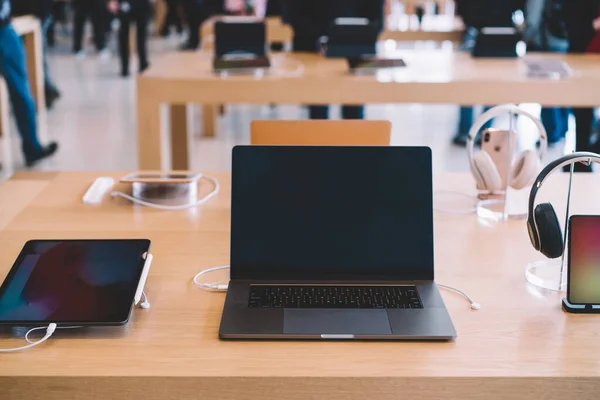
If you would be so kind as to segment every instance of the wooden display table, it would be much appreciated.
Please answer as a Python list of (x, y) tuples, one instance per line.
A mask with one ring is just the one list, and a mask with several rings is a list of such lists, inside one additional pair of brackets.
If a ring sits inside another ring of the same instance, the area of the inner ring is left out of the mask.
[[(46, 400), (77, 400), (89, 397), (114, 400), (137, 399), (151, 400), (226, 399), (237, 400), (268, 399), (395, 400), (402, 398), (461, 400), (467, 399), (596, 400), (600, 389), (600, 318), (593, 315), (569, 315), (560, 310), (562, 294), (537, 290), (525, 282), (524, 274), (526, 263), (544, 258), (530, 247), (524, 222), (496, 223), (479, 221), (475, 215), (435, 214), (436, 281), (465, 291), (483, 306), (480, 311), (473, 311), (462, 297), (442, 289), (442, 294), (458, 332), (457, 340), (449, 343), (402, 342), (218, 341), (218, 329), (225, 295), (196, 289), (190, 280), (199, 270), (229, 263), (230, 180), (228, 173), (214, 174), (222, 183), (221, 194), (196, 210), (170, 212), (138, 207), (107, 197), (101, 206), (84, 206), (80, 199), (96, 177), (107, 175), (119, 178), (121, 173), (66, 172), (62, 173), (20, 173), (0, 187), (0, 275), (5, 276), (26, 240), (78, 238), (151, 238), (154, 260), (146, 287), (152, 307), (149, 311), (136, 309), (127, 327), (66, 332), (58, 330), (48, 342), (25, 352), (0, 355), (0, 386), (3, 400), (22, 400), (42, 397)], [(599, 177), (580, 173), (575, 179), (572, 209), (575, 213), (598, 212)], [(436, 189), (473, 192), (474, 182), (468, 174), (437, 175)], [(550, 178), (543, 188), (544, 200), (555, 200), (558, 209), (564, 210), (567, 176), (562, 174)], [(23, 345), (23, 339), (4, 337), (2, 347)], [(211, 282), (227, 276), (225, 271), (206, 278)]]
[[(258, 79), (254, 76), (221, 78), (212, 72), (212, 56), (205, 53), (186, 53), (170, 54), (153, 61), (151, 68), (138, 78), (137, 94), (139, 165), (141, 169), (186, 169), (189, 165), (186, 103), (206, 104), (204, 134), (211, 137), (214, 133), (215, 117), (212, 105), (229, 103), (344, 104), (383, 103), (443, 103), (467, 105), (532, 102), (550, 106), (594, 106), (600, 104), (600, 91), (594, 89), (600, 84), (600, 55), (576, 55), (534, 54), (527, 57), (559, 58), (568, 62), (575, 74), (571, 77), (561, 80), (537, 79), (528, 78), (523, 59), (474, 59), (467, 54), (443, 50), (408, 50), (396, 53), (408, 63), (406, 68), (382, 71), (375, 76), (350, 76), (345, 60), (325, 59), (315, 54), (291, 54), (274, 56), (274, 64), (288, 67), (300, 63), (305, 67), (302, 75), (293, 77), (278, 73)], [(162, 140), (160, 106), (165, 103), (171, 105), (171, 147), (167, 138)]]

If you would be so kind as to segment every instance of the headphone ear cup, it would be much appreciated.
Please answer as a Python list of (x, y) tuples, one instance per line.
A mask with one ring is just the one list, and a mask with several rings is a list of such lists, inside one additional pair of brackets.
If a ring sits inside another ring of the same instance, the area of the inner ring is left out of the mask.
[(538, 205), (537, 205), (534, 211), (535, 215), (535, 220), (538, 230), (540, 252), (549, 258), (554, 259), (560, 257), (564, 251), (564, 245), (561, 227), (554, 209), (550, 203), (543, 203)]
[(489, 154), (485, 151), (481, 151), (473, 157), (474, 167), (471, 168), (473, 174), (477, 182), (477, 186), (479, 190), (500, 191), (502, 188), (502, 180), (499, 172)]
[(541, 162), (537, 153), (531, 150), (527, 150), (522, 153), (521, 154), (511, 168), (511, 179), (510, 184), (513, 188), (518, 190), (524, 188), (534, 181), (541, 168)]

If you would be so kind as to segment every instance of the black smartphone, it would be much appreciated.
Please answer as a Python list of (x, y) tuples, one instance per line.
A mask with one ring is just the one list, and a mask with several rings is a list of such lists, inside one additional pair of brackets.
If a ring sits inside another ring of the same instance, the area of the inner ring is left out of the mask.
[(575, 215), (570, 217), (568, 231), (568, 273), (567, 300), (574, 305), (600, 305), (600, 215)]

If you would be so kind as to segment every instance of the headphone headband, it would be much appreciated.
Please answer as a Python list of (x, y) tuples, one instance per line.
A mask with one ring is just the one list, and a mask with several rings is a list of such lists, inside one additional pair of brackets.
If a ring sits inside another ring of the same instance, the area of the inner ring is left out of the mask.
[(538, 152), (538, 158), (543, 159), (547, 149), (547, 133), (541, 121), (530, 113), (526, 111), (514, 104), (507, 104), (494, 107), (483, 113), (475, 122), (469, 131), (467, 143), (467, 150), (472, 170), (475, 168), (475, 164), (473, 155), (474, 151), (475, 138), (483, 126), (492, 119), (505, 114), (516, 115), (520, 115), (528, 118), (536, 125), (539, 137), (540, 137), (540, 146)]
[(536, 196), (539, 189), (543, 184), (544, 180), (553, 172), (561, 167), (579, 162), (586, 163), (590, 163), (592, 162), (600, 164), (600, 154), (589, 152), (575, 152), (563, 156), (551, 162), (545, 167), (541, 171), (536, 179), (534, 184), (531, 189), (529, 199), (528, 214), (531, 221), (534, 217), (534, 208)]

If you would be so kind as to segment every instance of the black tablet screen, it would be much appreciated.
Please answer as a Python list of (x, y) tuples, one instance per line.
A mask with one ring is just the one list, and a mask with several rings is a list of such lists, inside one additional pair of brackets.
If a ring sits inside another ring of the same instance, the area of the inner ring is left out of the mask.
[(91, 240), (89, 241), (30, 241), (25, 246), (0, 289), (0, 323), (8, 323), (34, 321), (39, 322), (43, 321), (61, 323), (118, 324), (127, 322), (144, 263), (143, 254), (149, 250), (150, 242), (146, 240)]

